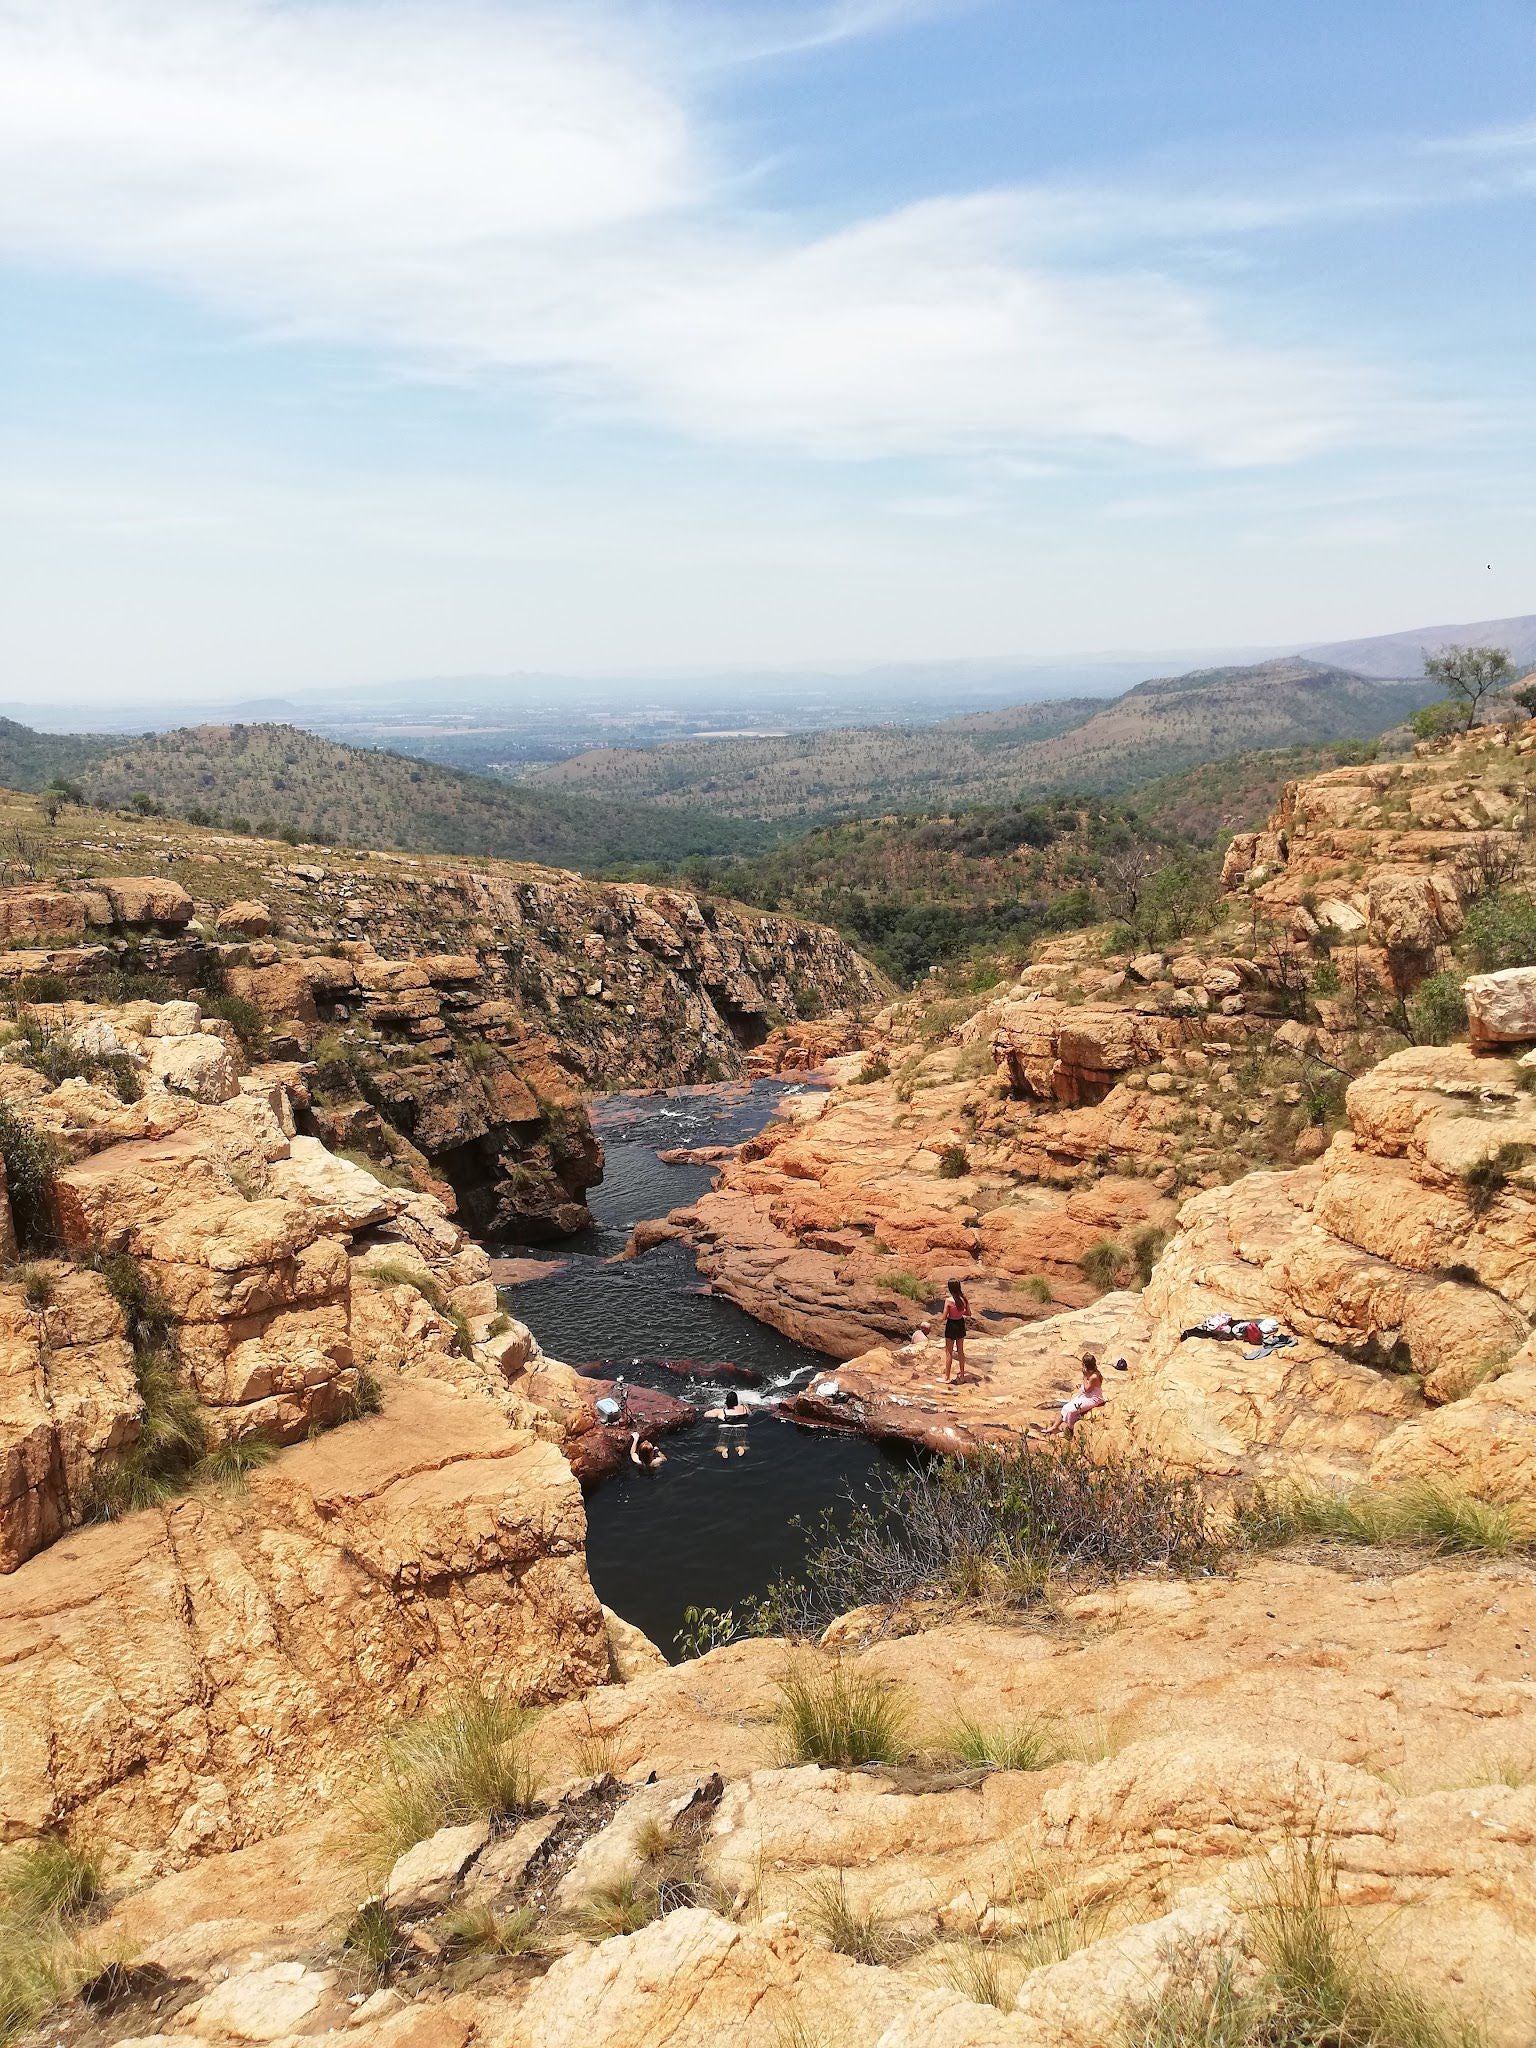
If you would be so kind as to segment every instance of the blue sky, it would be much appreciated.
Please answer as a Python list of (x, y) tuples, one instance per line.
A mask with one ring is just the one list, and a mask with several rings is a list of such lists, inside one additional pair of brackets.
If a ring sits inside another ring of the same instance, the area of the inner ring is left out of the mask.
[(1536, 610), (1531, 278), (1536, 272), (1536, 10), (1528, 0), (1333, 0), (564, 0), (0, 0), (0, 649), (10, 697), (172, 695), (465, 672), (643, 670), (1277, 643)]

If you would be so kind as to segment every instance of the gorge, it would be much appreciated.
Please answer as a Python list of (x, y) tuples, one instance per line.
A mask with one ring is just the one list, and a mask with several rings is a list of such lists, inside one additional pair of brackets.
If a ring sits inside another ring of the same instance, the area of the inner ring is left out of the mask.
[[(56, 1987), (6, 2024), (88, 2043), (609, 2043), (1086, 2048), (1135, 2039), (1151, 2005), (1269, 1994), (1273, 1887), (1325, 1870), (1327, 1903), (1417, 1997), (1498, 2048), (1520, 2048), (1536, 2010), (1536, 1594), (1529, 1515), (1536, 1488), (1536, 967), (1475, 971), (1463, 935), (1530, 891), (1535, 721), (1294, 785), (1267, 832), (1233, 840), (1217, 920), (1183, 951), (1125, 954), (1100, 930), (1049, 941), (986, 988), (898, 997), (828, 930), (664, 890), (521, 869), (260, 845), (151, 821), (62, 820), (49, 878), (0, 889), (15, 1021), (0, 1063), (13, 1258), (0, 1285), (0, 1836), (17, 1860), (59, 1844), (97, 1870), (97, 1899), (57, 1926)], [(878, 1471), (877, 1448), (1006, 1453), (1056, 1405), (1084, 1346), (1128, 1359), (1088, 1453), (1206, 1488), (1214, 1515), (1207, 1562), (1006, 1590), (985, 1578), (837, 1620), (818, 1645), (747, 1636), (671, 1667), (609, 1587), (661, 1573), (666, 1603), (724, 1605), (794, 1558), (761, 1543), (800, 1450), (805, 1507)], [(743, 1364), (784, 1386), (793, 1420), (759, 1420), (740, 1472), (706, 1441), (583, 1502), (580, 1481), (618, 1462), (584, 1366), (655, 1356)], [(428, 1727), (470, 1695), (512, 1701), (540, 1782), (473, 1812), (444, 1808), (382, 1862), (357, 1813), (403, 1767), (387, 1731)], [(1234, 1540), (1222, 1520), (1252, 1487), (1396, 1497), (1410, 1483), (1505, 1514), (1503, 1544)], [(786, 1673), (873, 1688), (902, 1719), (901, 1740), (841, 1758), (786, 1748)], [(946, 1390), (911, 1334), (956, 1271), (979, 1312), (969, 1387)], [(728, 1149), (700, 1166), (656, 1164), (658, 1102), (586, 1111), (590, 1091), (722, 1083), (739, 1095), (676, 1098), (679, 1148)], [(588, 1317), (604, 1289), (667, 1303), (677, 1336), (612, 1347)], [(1218, 1310), (1273, 1315), (1295, 1342), (1258, 1359), (1187, 1334)], [(1399, 1027), (1435, 979), (1465, 991), (1466, 1035), (1408, 1045)], [(570, 1265), (504, 1289), (482, 1239)], [(655, 1540), (670, 1485), (708, 1508)], [(784, 1114), (759, 1129), (749, 1076)]]

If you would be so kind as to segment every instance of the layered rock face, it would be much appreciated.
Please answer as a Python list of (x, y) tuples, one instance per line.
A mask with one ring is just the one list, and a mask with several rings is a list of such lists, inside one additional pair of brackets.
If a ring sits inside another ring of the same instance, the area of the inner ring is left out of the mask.
[[(1254, 1175), (1189, 1199), (1143, 1293), (1109, 1293), (1088, 1308), (969, 1342), (970, 1384), (942, 1386), (932, 1342), (870, 1349), (828, 1382), (813, 1381), (797, 1404), (808, 1416), (952, 1450), (1018, 1441), (1026, 1428), (1047, 1423), (1075, 1385), (1080, 1354), (1128, 1362), (1123, 1378), (1107, 1370), (1109, 1407), (1080, 1426), (1083, 1441), (1227, 1481), (1298, 1473), (1335, 1482), (1428, 1479), (1506, 1501), (1536, 1494), (1536, 1103), (1528, 1066), (1454, 1047), (1408, 1049), (1384, 1060), (1348, 1090), (1349, 1126), (1315, 1165)], [(1215, 1341), (1199, 1327), (1220, 1314), (1272, 1319), (1295, 1340), (1256, 1357), (1251, 1341)]]
[(33, 1255), (0, 1283), (0, 1842), (65, 1828), (100, 1846), (116, 1868), (169, 1863), (263, 1839), (352, 1781), (381, 1726), (459, 1684), (506, 1686), (530, 1702), (563, 1699), (606, 1677), (614, 1652), (584, 1565), (585, 1522), (572, 1460), (592, 1465), (592, 1391), (500, 1310), (487, 1256), (430, 1194), (389, 1184), (297, 1131), (286, 1068), (245, 1066), (234, 1032), (187, 1001), (38, 1010), (0, 1063), (0, 1109), (15, 1173), (2, 1221)]
[[(584, 1190), (601, 1176), (601, 1156), (581, 1103), (585, 1088), (666, 1085), (737, 1075), (776, 1026), (873, 999), (878, 978), (838, 936), (823, 928), (643, 885), (605, 885), (542, 869), (463, 865), (406, 856), (317, 854), (301, 863), (274, 846), (263, 863), (249, 841), (181, 832), (175, 857), (199, 893), (172, 879), (119, 878), (54, 888), (0, 891), (0, 930), (10, 930), (14, 950), (0, 957), (0, 979), (90, 990), (120, 964), (123, 932), (132, 936), (134, 970), (237, 999), (264, 1020), (271, 1056), (318, 1065), (310, 1087), (296, 1091), (301, 1126), (336, 1147), (361, 1151), (459, 1206), (474, 1231), (538, 1242), (585, 1226)], [(228, 890), (253, 878), (261, 895), (227, 897)]]
[(532, 1701), (562, 1698), (605, 1677), (610, 1657), (601, 1612), (585, 1575), (580, 1497), (559, 1449), (510, 1424), (489, 1405), (431, 1383), (389, 1385), (383, 1414), (291, 1451), (236, 1496), (207, 1491), (68, 1537), (0, 1582), (0, 1720), (8, 1732), (0, 1759), (0, 1839), (33, 1835), (61, 1825), (122, 1854), (150, 1850), (174, 1865), (211, 1849), (237, 1847), (305, 1817), (350, 1777), (383, 1721), (422, 1709), (443, 1686), (490, 1678)]
[(1529, 874), (1536, 785), (1536, 723), (1480, 729), (1457, 739), (1420, 745), (1410, 759), (1341, 768), (1289, 786), (1267, 831), (1235, 834), (1226, 855), (1223, 883), (1283, 917), (1302, 938), (1326, 937), (1342, 954), (1371, 948), (1383, 973), (1409, 980), (1463, 925), (1466, 902), (1491, 884)]

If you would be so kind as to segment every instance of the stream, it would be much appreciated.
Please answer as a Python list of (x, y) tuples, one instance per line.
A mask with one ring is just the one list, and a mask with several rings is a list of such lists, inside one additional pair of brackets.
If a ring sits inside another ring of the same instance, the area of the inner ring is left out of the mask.
[[(606, 1148), (605, 1181), (588, 1195), (596, 1226), (558, 1248), (565, 1270), (515, 1290), (508, 1303), (549, 1354), (576, 1367), (594, 1363), (707, 1408), (717, 1405), (729, 1382), (723, 1378), (678, 1376), (658, 1361), (730, 1362), (760, 1376), (764, 1394), (803, 1380), (829, 1362), (702, 1289), (690, 1247), (673, 1242), (621, 1265), (608, 1265), (636, 1223), (694, 1200), (712, 1185), (713, 1168), (661, 1163), (657, 1150), (737, 1142), (755, 1134), (797, 1084), (780, 1079), (659, 1095), (615, 1096), (593, 1102), (591, 1115)], [(720, 1458), (716, 1425), (705, 1422), (659, 1439), (668, 1462), (654, 1473), (630, 1468), (587, 1498), (589, 1572), (600, 1599), (676, 1658), (675, 1638), (687, 1606), (727, 1608), (802, 1564), (807, 1538), (795, 1519), (810, 1523), (827, 1507), (842, 1514), (899, 1456), (854, 1435), (812, 1430), (763, 1412), (745, 1432), (746, 1454)]]

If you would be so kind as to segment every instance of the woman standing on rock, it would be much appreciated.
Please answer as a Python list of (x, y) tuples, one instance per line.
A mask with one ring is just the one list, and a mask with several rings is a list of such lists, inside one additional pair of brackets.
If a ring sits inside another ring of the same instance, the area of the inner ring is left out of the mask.
[[(970, 1311), (961, 1280), (953, 1277), (948, 1283), (948, 1289), (943, 1308), (943, 1328), (945, 1352), (945, 1384), (962, 1384), (967, 1378), (964, 1347)], [(951, 1368), (958, 1367), (951, 1379)]]

